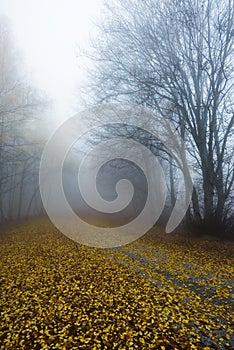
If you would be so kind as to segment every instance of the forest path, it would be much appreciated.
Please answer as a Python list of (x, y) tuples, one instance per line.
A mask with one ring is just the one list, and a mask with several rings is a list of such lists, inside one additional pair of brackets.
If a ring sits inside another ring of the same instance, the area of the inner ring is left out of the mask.
[(22, 223), (5, 226), (0, 235), (0, 286), (1, 304), (0, 349), (142, 349), (234, 349), (233, 314), (233, 304), (234, 242), (202, 239), (176, 234), (165, 234), (159, 226), (154, 228), (142, 238), (130, 244), (112, 249), (100, 249), (83, 246), (70, 240), (59, 232), (48, 220), (37, 219)]

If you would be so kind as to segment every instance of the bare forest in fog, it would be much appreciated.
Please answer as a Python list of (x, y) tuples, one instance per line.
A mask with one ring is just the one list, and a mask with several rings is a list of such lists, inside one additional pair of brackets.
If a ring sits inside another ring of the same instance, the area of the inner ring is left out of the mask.
[[(85, 56), (91, 63), (84, 89), (84, 98), (88, 107), (111, 102), (126, 102), (148, 107), (174, 125), (184, 142), (188, 151), (187, 158), (193, 169), (193, 195), (184, 222), (190, 229), (222, 235), (233, 233), (233, 184), (234, 180), (233, 143), (234, 108), (233, 101), (233, 72), (234, 9), (232, 0), (183, 1), (173, 0), (159, 2), (151, 0), (137, 1), (132, 0), (120, 1), (105, 4), (104, 19), (97, 24), (98, 34)], [(40, 196), (38, 176), (41, 155), (50, 131), (49, 108), (48, 98), (40, 91), (35, 88), (25, 76), (23, 66), (15, 46), (7, 20), (3, 16), (0, 20), (0, 163), (0, 222), (40, 215), (44, 212)], [(168, 192), (165, 213), (168, 216), (177, 198), (177, 171), (178, 165), (161, 143), (151, 135), (138, 130), (133, 130), (120, 123), (119, 131), (109, 130), (83, 139), (83, 150), (94, 144), (106, 139), (119, 136), (139, 141), (152, 152), (161, 162), (166, 175)], [(70, 169), (64, 179), (64, 185), (71, 197), (70, 201), (77, 207), (83, 202), (79, 193), (77, 198), (72, 197), (72, 187), (69, 173), (74, 167), (70, 163)], [(105, 181), (100, 179), (101, 192), (108, 192), (108, 182), (103, 174)], [(116, 166), (108, 171), (111, 179), (118, 170)], [(145, 195), (143, 190), (143, 197), (138, 200), (137, 212)]]
[(47, 136), (46, 129), (45, 111), (48, 106), (48, 101), (43, 93), (33, 86), (24, 72), (24, 68), (12, 37), (11, 29), (7, 19), (3, 15), (0, 19), (0, 222), (12, 220), (17, 220), (40, 214), (43, 212), (42, 204), (40, 198), (38, 175), (40, 159), (43, 147)]
[(234, 307), (234, 36), (234, 0), (0, 0), (1, 11), (10, 17), (0, 16), (0, 321), (0, 350), (99, 350), (159, 350), (234, 349), (233, 311)]

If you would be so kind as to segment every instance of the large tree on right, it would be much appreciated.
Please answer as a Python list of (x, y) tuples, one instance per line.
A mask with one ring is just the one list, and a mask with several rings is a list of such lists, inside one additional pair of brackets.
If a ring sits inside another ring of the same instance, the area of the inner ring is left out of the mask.
[(105, 5), (105, 17), (100, 26), (100, 39), (93, 42), (93, 51), (90, 56), (96, 64), (90, 75), (91, 87), (97, 102), (127, 101), (148, 106), (173, 122), (186, 143), (189, 153), (188, 159), (193, 163), (194, 172), (194, 191), (188, 217), (194, 224), (211, 232), (223, 232), (230, 228), (233, 217), (234, 149), (233, 145), (234, 105), (233, 75), (234, 69), (233, 43), (234, 39), (234, 0), (228, 0), (124, 0), (119, 0)]

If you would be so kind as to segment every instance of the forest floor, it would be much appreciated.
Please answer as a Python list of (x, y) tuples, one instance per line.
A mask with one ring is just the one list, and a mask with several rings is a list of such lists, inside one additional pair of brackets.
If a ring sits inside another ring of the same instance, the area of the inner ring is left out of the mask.
[(91, 349), (209, 349), (234, 349), (234, 289), (234, 242), (175, 234), (164, 234), (160, 228), (156, 227), (140, 239), (130, 244), (115, 249), (100, 249), (83, 246), (70, 240), (62, 234), (48, 220), (36, 220), (8, 226), (2, 229), (0, 237), (0, 349)]

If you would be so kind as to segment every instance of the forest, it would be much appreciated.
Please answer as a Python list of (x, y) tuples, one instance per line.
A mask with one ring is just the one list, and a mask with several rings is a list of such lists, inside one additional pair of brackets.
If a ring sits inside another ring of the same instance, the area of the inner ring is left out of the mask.
[(14, 38), (10, 22), (5, 16), (0, 16), (0, 312), (0, 349), (225, 349), (234, 349), (233, 299), (234, 245), (234, 10), (234, 0), (115, 0), (103, 3), (100, 19), (95, 24), (96, 36), (90, 39), (89, 48), (80, 48), (75, 58), (87, 62), (81, 94), (82, 102), (78, 109), (74, 105), (74, 114), (61, 123), (53, 120), (53, 99), (30, 79)]

